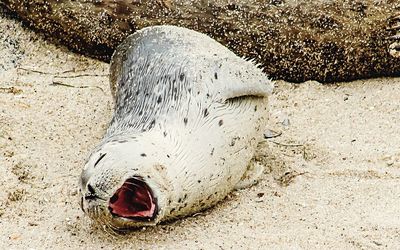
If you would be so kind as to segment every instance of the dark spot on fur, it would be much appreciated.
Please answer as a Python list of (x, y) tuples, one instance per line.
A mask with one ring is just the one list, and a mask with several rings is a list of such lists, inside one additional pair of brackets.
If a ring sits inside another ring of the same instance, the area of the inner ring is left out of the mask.
[(170, 158), (170, 155), (167, 154), (167, 158)]
[(164, 137), (168, 136), (167, 135), (167, 132), (165, 130), (163, 133)]
[(186, 126), (188, 122), (188, 118), (186, 116), (184, 119), (184, 123)]
[(149, 126), (149, 129), (152, 129), (155, 125), (155, 121), (156, 123), (155, 119), (153, 119)]
[(148, 156), (144, 153), (140, 154), (140, 156), (144, 157)]
[(178, 200), (179, 204), (182, 200), (180, 197)]
[(214, 78), (217, 79), (218, 79), (217, 71), (216, 73), (215, 71)]
[(157, 100), (157, 102), (159, 105), (162, 101), (162, 97), (160, 95)]
[(209, 115), (208, 109), (206, 107), (203, 112), (205, 118), (206, 117)]
[(219, 120), (219, 123), (218, 121), (219, 126), (222, 126), (223, 124), (223, 120)]
[(141, 116), (142, 116), (143, 112), (142, 110), (141, 110), (138, 115)]
[(171, 213), (175, 211), (175, 208), (172, 208), (170, 211)]
[(201, 180), (196, 181), (199, 183), (201, 183)]
[(188, 92), (191, 93), (191, 88), (188, 88)]
[(215, 148), (212, 148), (210, 155), (213, 156)]
[(256, 106), (258, 105), (255, 105), (254, 110), (256, 112), (258, 107)]
[(182, 72), (179, 76), (180, 81), (183, 81), (185, 77), (185, 74), (183, 73)]

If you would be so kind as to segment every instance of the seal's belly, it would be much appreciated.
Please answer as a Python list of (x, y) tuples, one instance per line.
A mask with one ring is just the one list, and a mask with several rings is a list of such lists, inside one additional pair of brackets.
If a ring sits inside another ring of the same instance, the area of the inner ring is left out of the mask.
[[(171, 217), (181, 216), (192, 212), (196, 210), (200, 210), (211, 206), (226, 196), (240, 180), (245, 172), (250, 161), (253, 156), (259, 140), (262, 134), (259, 130), (264, 129), (268, 114), (267, 98), (246, 97), (242, 98), (235, 98), (224, 103), (213, 104), (207, 109), (208, 113), (204, 118), (204, 112), (194, 112), (202, 115), (187, 119), (187, 123), (180, 126), (175, 123), (171, 125), (171, 133), (170, 138), (177, 138), (175, 147), (171, 147), (171, 157), (173, 161), (168, 163), (169, 178), (173, 179), (173, 199), (175, 203), (171, 210), (165, 212)], [(184, 119), (174, 119), (179, 121)]]

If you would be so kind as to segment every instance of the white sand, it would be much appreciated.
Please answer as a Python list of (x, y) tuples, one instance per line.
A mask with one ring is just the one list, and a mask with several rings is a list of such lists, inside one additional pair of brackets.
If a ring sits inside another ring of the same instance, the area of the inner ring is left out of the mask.
[[(400, 249), (400, 78), (366, 80), (327, 86), (312, 82), (296, 85), (278, 81), (271, 103), (270, 129), (283, 134), (279, 137), (267, 140), (261, 151), (266, 154), (266, 170), (259, 184), (251, 188), (234, 193), (216, 207), (196, 216), (119, 236), (112, 236), (90, 226), (90, 222), (79, 208), (78, 179), (88, 152), (100, 141), (112, 114), (112, 101), (108, 84), (108, 65), (70, 52), (62, 47), (49, 44), (14, 21), (0, 17), (0, 27), (4, 31), (0, 47), (0, 106), (0, 249), (37, 249), (54, 248), (91, 249), (110, 248), (177, 249), (280, 248), (331, 248)], [(17, 40), (19, 57), (14, 56), (17, 52), (4, 44), (4, 34)], [(52, 86), (53, 82), (75, 86)]]

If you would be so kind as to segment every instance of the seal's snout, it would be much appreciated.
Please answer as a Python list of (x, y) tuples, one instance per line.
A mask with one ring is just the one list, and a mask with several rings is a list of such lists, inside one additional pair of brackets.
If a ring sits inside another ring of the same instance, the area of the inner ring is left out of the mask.
[(124, 183), (114, 194), (109, 201), (109, 209), (112, 215), (129, 219), (142, 220), (149, 220), (153, 219), (156, 215), (157, 211), (157, 205), (155, 199), (151, 190), (147, 184), (143, 181), (135, 177), (127, 179)]

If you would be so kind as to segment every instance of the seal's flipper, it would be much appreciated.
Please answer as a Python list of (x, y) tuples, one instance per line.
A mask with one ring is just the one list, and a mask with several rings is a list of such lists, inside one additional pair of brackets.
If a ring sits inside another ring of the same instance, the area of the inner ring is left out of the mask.
[[(266, 97), (272, 93), (273, 88), (273, 84), (266, 74), (251, 61), (246, 61), (241, 58), (235, 57), (230, 57), (218, 61), (216, 67), (215, 66), (214, 80), (218, 85), (216, 96), (218, 95), (219, 101), (224, 102), (230, 99), (235, 98), (248, 96), (257, 97)], [(229, 59), (230, 63), (226, 63)]]

